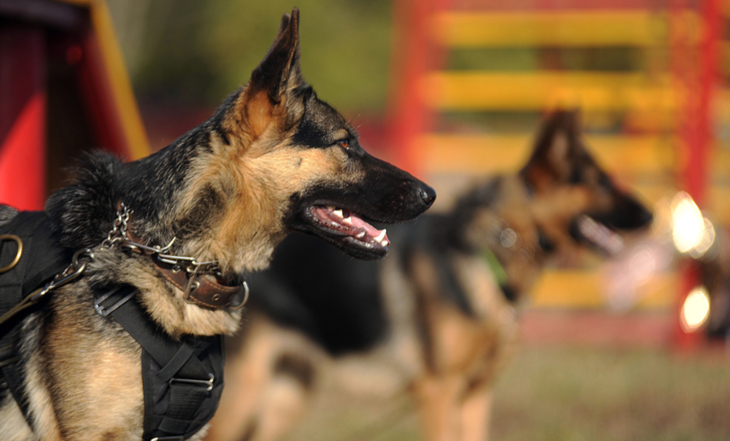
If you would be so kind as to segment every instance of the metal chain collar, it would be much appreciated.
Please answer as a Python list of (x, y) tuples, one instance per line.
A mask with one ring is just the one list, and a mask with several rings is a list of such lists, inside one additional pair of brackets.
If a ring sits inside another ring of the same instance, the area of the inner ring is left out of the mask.
[[(135, 253), (151, 256), (161, 262), (172, 266), (172, 272), (187, 271), (189, 282), (185, 294), (186, 298), (192, 288), (196, 288), (196, 277), (205, 274), (221, 275), (218, 261), (205, 261), (199, 262), (196, 258), (184, 256), (178, 256), (168, 253), (177, 238), (173, 238), (165, 247), (143, 245), (130, 239), (128, 235), (128, 224), (132, 211), (122, 202), (115, 218), (112, 229), (108, 232), (107, 237), (96, 249), (113, 249), (117, 246)], [(0, 325), (21, 311), (37, 303), (50, 292), (79, 278), (86, 270), (89, 263), (95, 260), (94, 250), (88, 248), (78, 250), (74, 253), (71, 264), (44, 286), (32, 292), (13, 308), (0, 317)], [(244, 302), (248, 297), (248, 287), (244, 280), (243, 284), (246, 291)]]
[(155, 246), (147, 246), (134, 241), (128, 236), (128, 224), (132, 211), (131, 212), (122, 201), (112, 228), (100, 246), (103, 248), (113, 248), (118, 246), (136, 253), (151, 256), (161, 262), (172, 266), (174, 273), (183, 270), (192, 275), (209, 274), (220, 275), (218, 260), (199, 262), (195, 257), (179, 256), (167, 253), (172, 247), (176, 240), (175, 236), (165, 247)]

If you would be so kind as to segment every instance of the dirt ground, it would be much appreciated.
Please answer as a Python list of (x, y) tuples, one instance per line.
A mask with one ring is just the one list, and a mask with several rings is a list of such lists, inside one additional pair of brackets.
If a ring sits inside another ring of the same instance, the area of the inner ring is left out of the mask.
[[(492, 441), (605, 441), (644, 441), (651, 440), (674, 441), (725, 441), (730, 435), (730, 353), (716, 350), (681, 356), (660, 348), (599, 348), (576, 345), (554, 345), (533, 343), (525, 346), (500, 378), (497, 385), (495, 411), (492, 417)], [(303, 422), (286, 441), (407, 441), (419, 439), (418, 421), (411, 403), (404, 397), (389, 399), (372, 399), (348, 395), (328, 384)]]

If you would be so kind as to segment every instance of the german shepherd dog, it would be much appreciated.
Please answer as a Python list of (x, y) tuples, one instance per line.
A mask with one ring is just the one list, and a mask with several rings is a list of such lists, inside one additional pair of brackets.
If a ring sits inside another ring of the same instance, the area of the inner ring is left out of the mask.
[(270, 270), (257, 274), (251, 283), (268, 295), (258, 297), (248, 333), (227, 342), (234, 354), (227, 360), (228, 384), (207, 441), (272, 440), (282, 433), (302, 411), (315, 388), (317, 376), (326, 373), (364, 391), (407, 390), (417, 402), (425, 438), (432, 441), (459, 440), (482, 441), (487, 439), (493, 381), (515, 346), (518, 335), (517, 311), (546, 263), (553, 255), (572, 254), (580, 247), (589, 247), (607, 255), (615, 252), (622, 242), (615, 230), (635, 230), (649, 225), (653, 215), (631, 195), (617, 187), (586, 150), (581, 139), (577, 114), (559, 110), (547, 117), (528, 162), (517, 174), (490, 178), (462, 196), (448, 213), (423, 216), (410, 225), (388, 230), (395, 243), (387, 257), (377, 264), (343, 259), (302, 235), (291, 235), (275, 253)]
[[(144, 407), (139, 344), (111, 318), (94, 313), (94, 303), (100, 286), (114, 284), (135, 286), (137, 300), (161, 331), (173, 337), (231, 334), (238, 329), (241, 309), (207, 307), (185, 301), (182, 290), (163, 276), (150, 255), (129, 252), (114, 246), (100, 246), (113, 228), (121, 202), (132, 211), (126, 230), (140, 245), (167, 246), (168, 254), (216, 262), (215, 274), (200, 277), (241, 283), (244, 273), (267, 267), (275, 245), (294, 229), (321, 237), (356, 258), (373, 259), (386, 255), (390, 240), (367, 222), (391, 223), (409, 220), (423, 213), (435, 199), (435, 190), (401, 170), (369, 155), (358, 143), (358, 134), (338, 112), (317, 97), (300, 73), (299, 10), (283, 16), (276, 39), (248, 83), (226, 99), (215, 115), (156, 154), (127, 164), (102, 154), (90, 155), (79, 168), (77, 180), (51, 197), (46, 206), (59, 245), (71, 250), (90, 248), (94, 255), (81, 278), (49, 294), (48, 302), (22, 320), (20, 351), (24, 364), (24, 385), (29, 411), (29, 424), (4, 383), (0, 387), (0, 438), (13, 441), (142, 440)], [(1, 206), (0, 225), (18, 214), (13, 208)], [(204, 435), (205, 427), (189, 439), (200, 440)]]

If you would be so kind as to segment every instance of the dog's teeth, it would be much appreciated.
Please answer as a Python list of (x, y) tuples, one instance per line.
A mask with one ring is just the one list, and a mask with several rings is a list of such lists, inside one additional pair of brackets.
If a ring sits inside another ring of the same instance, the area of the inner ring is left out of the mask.
[(361, 239), (365, 237), (366, 233), (363, 231), (362, 231), (356, 235), (356, 238)]
[(337, 208), (333, 206), (326, 206), (327, 210), (332, 211), (333, 211)]
[(353, 225), (352, 221), (350, 216), (346, 217), (348, 218), (343, 218), (342, 221), (345, 224), (349, 225)]
[(341, 218), (343, 218), (343, 211), (340, 209), (332, 210), (332, 212), (337, 216)]
[(380, 234), (376, 237), (374, 238), (377, 242), (382, 244), (383, 240), (384, 239), (386, 234), (386, 230), (384, 229), (385, 230), (381, 230)]
[(386, 239), (385, 239), (380, 242), (380, 244), (385, 247), (386, 247), (390, 245), (390, 242)]

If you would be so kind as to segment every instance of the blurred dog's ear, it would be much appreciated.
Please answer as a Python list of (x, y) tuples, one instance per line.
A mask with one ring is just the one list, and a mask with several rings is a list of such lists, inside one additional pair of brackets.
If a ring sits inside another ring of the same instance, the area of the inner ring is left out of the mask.
[(578, 111), (558, 110), (549, 115), (538, 134), (532, 154), (526, 165), (520, 173), (533, 187), (537, 188), (554, 183), (564, 183), (569, 181), (572, 173), (574, 163), (579, 155), (580, 145), (580, 125)]

